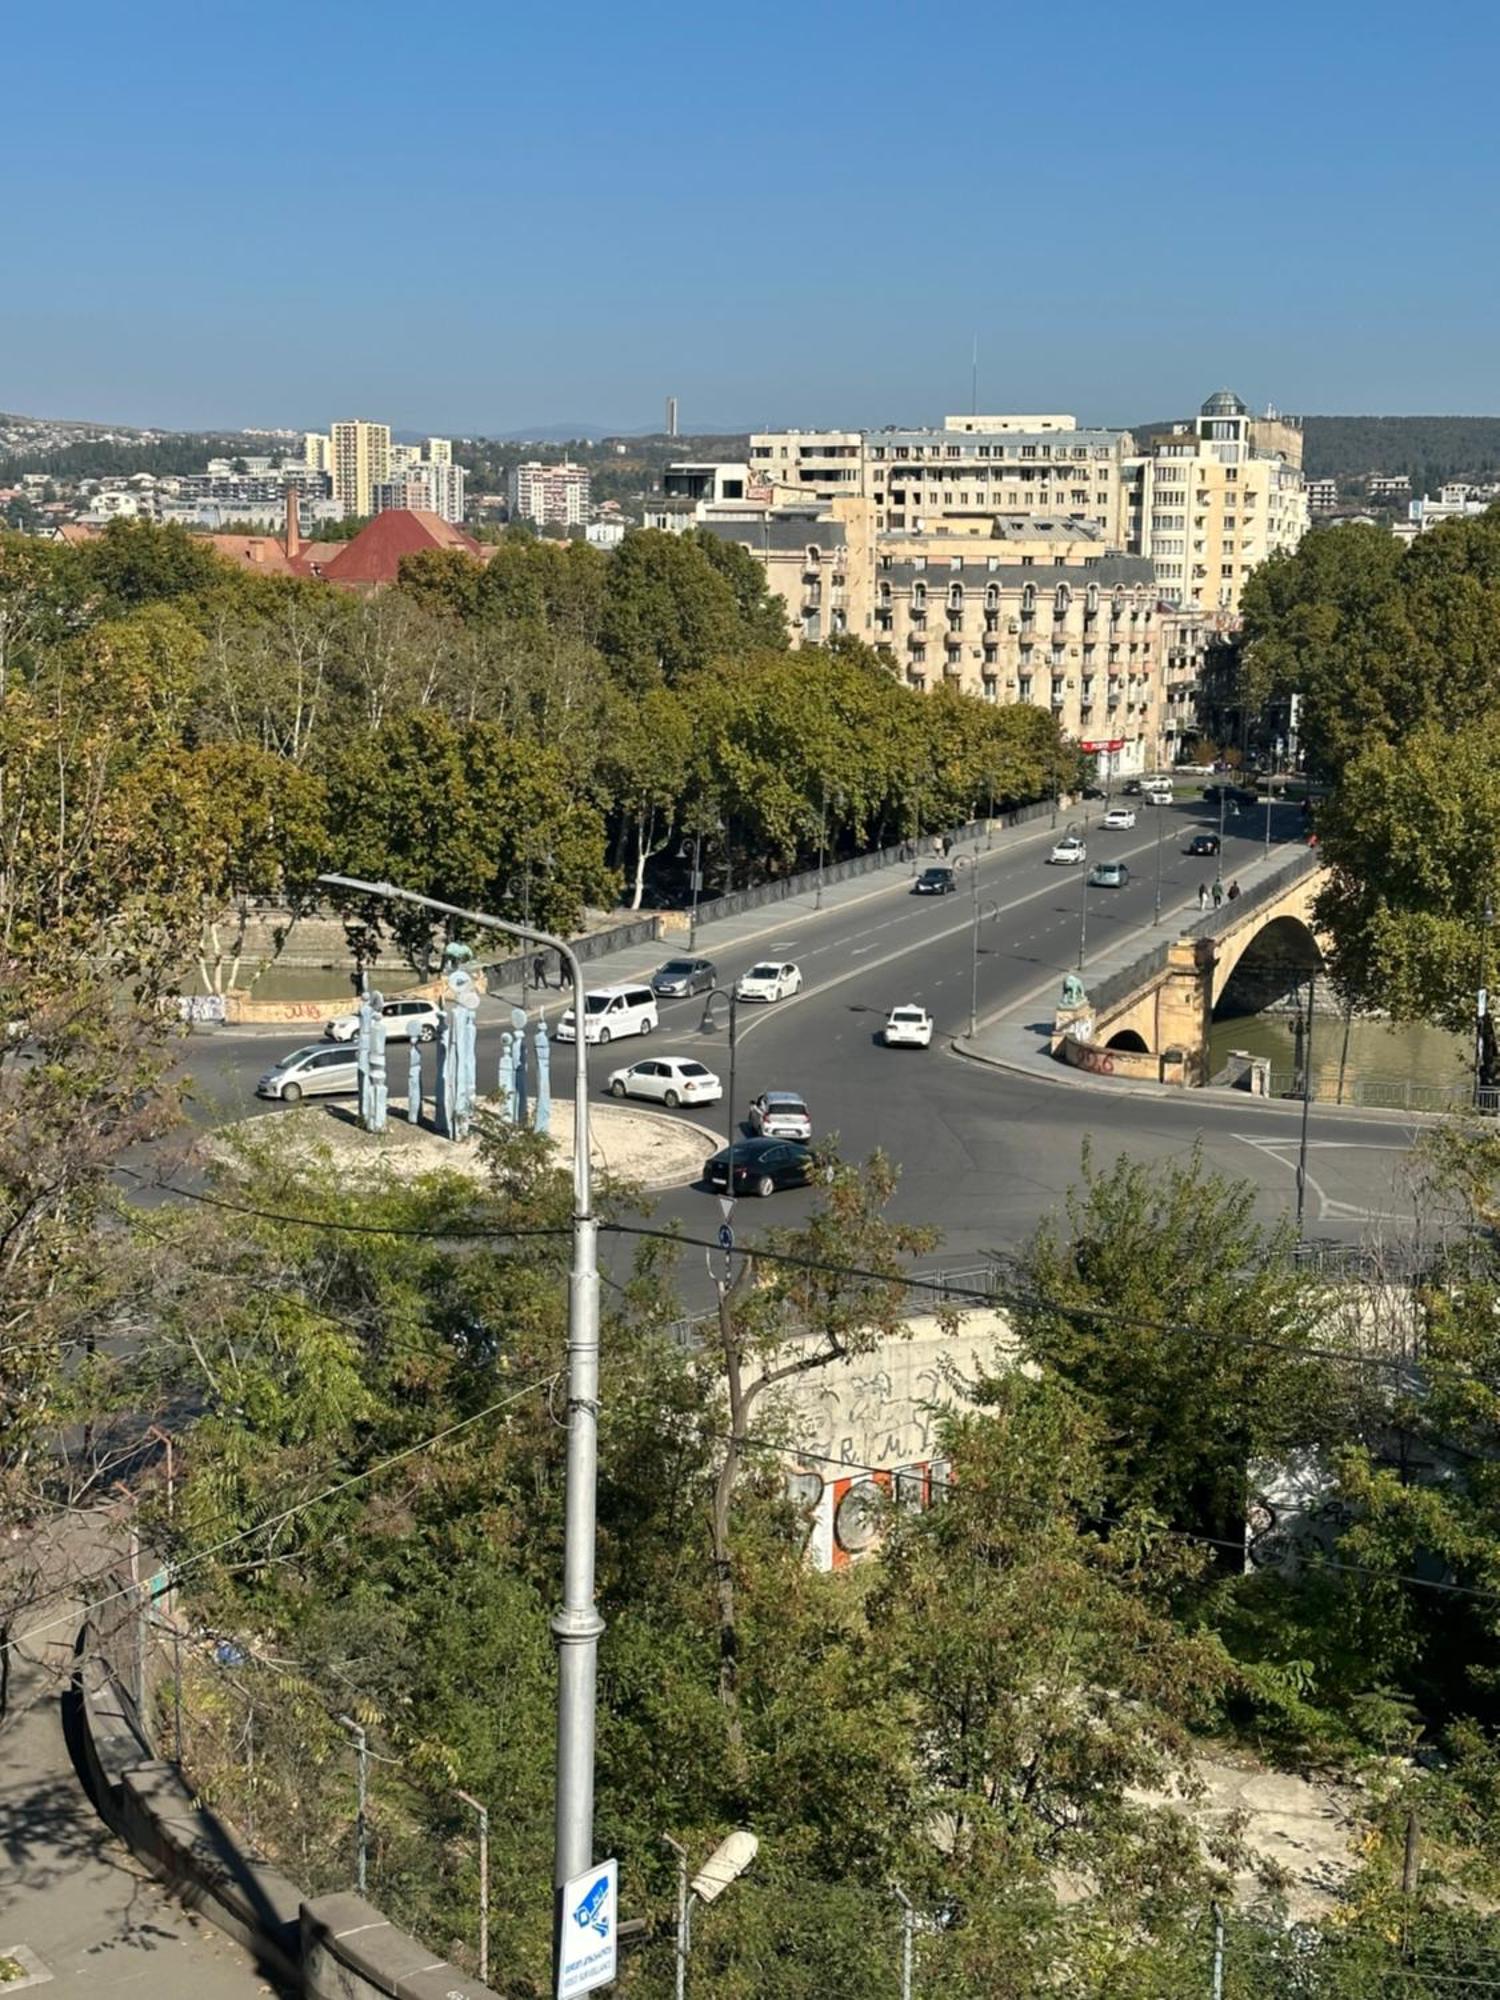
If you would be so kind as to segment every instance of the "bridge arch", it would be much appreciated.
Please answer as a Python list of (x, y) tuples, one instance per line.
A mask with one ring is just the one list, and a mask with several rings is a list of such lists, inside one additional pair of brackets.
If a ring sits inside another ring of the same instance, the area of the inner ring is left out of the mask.
[(1259, 1012), (1294, 991), (1312, 974), (1324, 971), (1325, 962), (1316, 934), (1302, 916), (1284, 911), (1257, 929), (1226, 937), (1214, 964), (1211, 999), (1212, 1018), (1218, 1019)]
[(1135, 1029), (1125, 1028), (1112, 1035), (1105, 1046), (1109, 1049), (1143, 1054), (1148, 1052), (1148, 1045), (1144, 1037)]

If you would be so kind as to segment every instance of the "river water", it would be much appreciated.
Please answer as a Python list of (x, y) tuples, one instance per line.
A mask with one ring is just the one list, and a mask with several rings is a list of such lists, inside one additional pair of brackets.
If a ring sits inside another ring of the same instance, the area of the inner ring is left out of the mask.
[[(1472, 1056), (1469, 1038), (1434, 1027), (1355, 1018), (1347, 1023), (1340, 1017), (1318, 1013), (1313, 1024), (1312, 1074), (1316, 1099), (1420, 1109), (1436, 1108), (1434, 1100), (1451, 1093), (1463, 1100), (1472, 1082)], [(1294, 1018), (1278, 1014), (1259, 1014), (1214, 1021), (1209, 1038), (1209, 1075), (1217, 1074), (1235, 1050), (1270, 1059), (1272, 1095), (1300, 1094), (1300, 1051)]]

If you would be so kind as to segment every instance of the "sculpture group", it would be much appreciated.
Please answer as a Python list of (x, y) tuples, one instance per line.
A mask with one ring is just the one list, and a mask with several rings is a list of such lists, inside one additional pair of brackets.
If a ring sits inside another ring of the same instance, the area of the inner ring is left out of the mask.
[[(471, 1133), (476, 1093), (476, 1017), (481, 995), (464, 962), (472, 955), (463, 944), (451, 944), (445, 949), (443, 990), (439, 998), (440, 1024), (436, 1038), (435, 1125), (441, 1136), (459, 1142)], [(497, 1113), (506, 1124), (529, 1125), (543, 1134), (550, 1129), (550, 1047), (544, 1022), (536, 1022), (529, 1052), (525, 1010), (511, 1009), (511, 1026), (502, 1033), (496, 1088)], [(386, 1129), (389, 1107), (387, 1040), (382, 993), (368, 989), (361, 998), (356, 1046), (359, 1116), (363, 1129), (378, 1133)], [(414, 1125), (421, 1123), (425, 1099), (424, 1044), (414, 1038), (409, 1042), (405, 1116)]]

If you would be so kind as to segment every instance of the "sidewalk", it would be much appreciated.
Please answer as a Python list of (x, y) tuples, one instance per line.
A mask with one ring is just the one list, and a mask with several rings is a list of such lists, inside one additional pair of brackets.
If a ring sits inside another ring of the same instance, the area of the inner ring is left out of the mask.
[[(959, 1054), (988, 1065), (1082, 1089), (1182, 1093), (1178, 1085), (1114, 1080), (1071, 1068), (1052, 1056), (1049, 1041), (1053, 1017), (1061, 998), (1062, 974), (1058, 973), (980, 1024), (976, 1035), (957, 1037), (952, 1045)], [(1089, 992), (1116, 973), (1125, 971), (1158, 945), (1174, 942), (1201, 913), (1195, 893), (1164, 909), (1161, 923), (1142, 928), (1086, 957), (1082, 976)], [(1237, 871), (1246, 890), (1286, 865), (1298, 850), (1296, 843), (1282, 842)]]
[[(84, 1789), (68, 1747), (65, 1694), (70, 1682), (73, 1641), (82, 1618), (82, 1605), (54, 1598), (18, 1619), (21, 1633), (11, 1657), (6, 1719), (0, 1729), (0, 1866), (0, 1955), (24, 1946), (48, 1972), (47, 1997), (150, 1993), (150, 2000), (252, 2000), (278, 1991), (230, 1939), (174, 1902), (97, 1815)], [(41, 1983), (3, 1988), (41, 1993)]]

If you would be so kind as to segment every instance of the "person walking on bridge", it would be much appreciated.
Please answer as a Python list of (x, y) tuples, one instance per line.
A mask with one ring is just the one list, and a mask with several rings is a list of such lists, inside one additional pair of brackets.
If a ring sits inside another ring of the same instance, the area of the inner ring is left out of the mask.
[(1223, 902), (1224, 892), (1222, 881), (1216, 879), (1212, 891), (1212, 899), (1215, 910), (1219, 908)]
[(1227, 893), (1228, 900), (1232, 902), (1238, 898), (1241, 892), (1237, 879), (1233, 879), (1230, 884)]
[(1198, 906), (1201, 914), (1206, 911), (1209, 901), (1209, 890), (1207, 884), (1200, 882), (1197, 892)]

